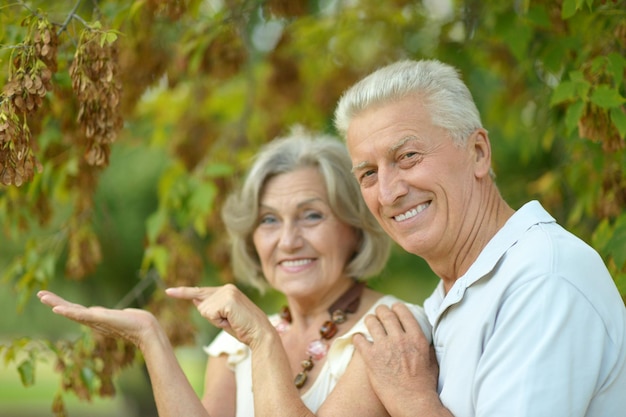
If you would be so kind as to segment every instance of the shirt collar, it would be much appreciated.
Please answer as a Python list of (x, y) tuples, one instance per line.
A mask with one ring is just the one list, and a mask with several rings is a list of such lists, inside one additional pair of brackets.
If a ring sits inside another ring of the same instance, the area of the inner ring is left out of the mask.
[(424, 301), (424, 309), (433, 327), (438, 319), (448, 307), (461, 301), (467, 289), (476, 282), (491, 272), (502, 257), (520, 238), (529, 228), (540, 223), (551, 223), (556, 221), (541, 205), (538, 201), (533, 200), (527, 203), (517, 210), (499, 231), (491, 239), (465, 274), (456, 281), (448, 293), (444, 294), (443, 282), (441, 280), (432, 294)]

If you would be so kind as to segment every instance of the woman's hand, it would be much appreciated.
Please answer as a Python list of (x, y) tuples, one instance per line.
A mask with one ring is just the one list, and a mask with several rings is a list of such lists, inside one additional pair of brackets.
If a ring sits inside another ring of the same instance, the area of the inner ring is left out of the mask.
[(135, 309), (127, 309), (119, 310), (100, 307), (86, 307), (80, 304), (72, 303), (49, 291), (40, 291), (36, 294), (42, 303), (51, 307), (53, 312), (96, 330), (110, 337), (121, 338), (130, 342), (140, 348), (147, 343), (150, 332), (158, 328), (158, 324), (154, 316), (145, 310)]
[(174, 298), (190, 300), (194, 303), (201, 315), (215, 326), (223, 329), (253, 349), (263, 336), (269, 334), (275, 330), (267, 318), (266, 314), (235, 286), (230, 284), (219, 287), (184, 287), (168, 288), (165, 293)]

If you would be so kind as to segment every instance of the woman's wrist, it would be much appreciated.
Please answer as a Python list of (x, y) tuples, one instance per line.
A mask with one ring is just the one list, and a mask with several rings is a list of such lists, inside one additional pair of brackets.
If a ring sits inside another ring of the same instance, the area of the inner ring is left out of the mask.
[(250, 350), (254, 353), (255, 352), (263, 353), (261, 352), (270, 352), (274, 349), (283, 349), (282, 342), (280, 337), (278, 333), (273, 326), (265, 328), (259, 328), (256, 335), (252, 337), (249, 346)]
[(165, 347), (171, 347), (169, 339), (157, 319), (152, 314), (150, 317), (142, 328), (135, 341), (135, 345), (145, 356), (150, 353), (150, 350), (155, 348), (159, 349)]

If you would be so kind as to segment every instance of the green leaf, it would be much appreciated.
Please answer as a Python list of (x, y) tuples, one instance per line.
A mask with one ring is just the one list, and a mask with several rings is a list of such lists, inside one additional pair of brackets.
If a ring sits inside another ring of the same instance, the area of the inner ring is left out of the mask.
[(580, 40), (573, 37), (566, 37), (564, 38), (558, 38), (553, 41), (543, 45), (543, 51), (538, 58), (542, 61), (545, 68), (558, 75), (562, 70), (564, 61), (566, 61), (573, 51), (579, 49)]
[(162, 246), (158, 245), (153, 245), (146, 249), (145, 257), (142, 263), (142, 269), (147, 270), (150, 265), (154, 265), (157, 271), (161, 276), (165, 276), (167, 271), (167, 267), (169, 260), (169, 254), (166, 248)]
[(603, 84), (598, 86), (592, 93), (590, 98), (591, 102), (602, 108), (607, 109), (617, 107), (623, 104), (626, 100), (619, 93), (616, 89), (614, 89), (607, 85)]
[(619, 272), (615, 274), (614, 279), (617, 287), (621, 295), (622, 294), (626, 294), (626, 273)]
[(591, 69), (594, 74), (598, 74), (599, 70), (603, 68), (606, 62), (606, 60), (604, 56), (599, 56), (592, 60), (591, 67)]
[(129, 17), (134, 17), (140, 10), (145, 4), (145, 2), (143, 1), (135, 1), (137, 2), (132, 2), (132, 4), (128, 13)]
[(205, 220), (207, 215), (212, 209), (214, 201), (218, 191), (216, 186), (212, 182), (208, 182), (199, 185), (194, 189), (189, 202), (190, 211), (194, 217), (193, 222), (194, 228), (199, 235), (202, 236), (206, 235)]
[(611, 120), (617, 129), (620, 136), (623, 140), (626, 136), (626, 115), (623, 107), (615, 107), (610, 110), (610, 114)]
[(233, 167), (231, 165), (223, 163), (213, 163), (206, 166), (205, 170), (205, 174), (210, 177), (226, 177), (232, 175), (234, 171)]
[(614, 81), (614, 85), (618, 86), (622, 84), (623, 78), (624, 69), (626, 66), (626, 59), (621, 55), (617, 53), (613, 52), (607, 56), (608, 64), (608, 71), (612, 74)]
[(36, 277), (40, 283), (44, 284), (53, 278), (56, 262), (56, 256), (51, 253), (46, 253), (41, 261), (41, 265), (40, 269), (41, 273), (41, 276), (36, 276)]
[(207, 213), (211, 208), (213, 204), (214, 199), (217, 193), (217, 187), (211, 181), (206, 183), (200, 184), (194, 189), (189, 202), (190, 207), (193, 212), (198, 213)]
[(115, 32), (114, 32), (111, 31), (106, 33), (106, 42), (110, 45), (114, 43), (117, 40), (118, 36)]
[(163, 229), (167, 222), (167, 214), (165, 210), (161, 209), (149, 216), (146, 222), (146, 231), (148, 239), (148, 244), (154, 244), (158, 236)]
[(585, 82), (586, 82), (585, 76), (583, 72), (581, 71), (572, 71), (569, 73), (569, 77), (572, 81)]
[(574, 71), (569, 74), (570, 80), (563, 81), (554, 88), (550, 102), (550, 107), (565, 101), (576, 99), (586, 100), (589, 91), (592, 85), (585, 79), (583, 74), (577, 71)]
[(539, 27), (546, 29), (550, 29), (552, 24), (548, 13), (546, 10), (545, 6), (541, 5), (537, 5), (530, 8), (526, 16), (532, 23)]
[(564, 0), (562, 6), (561, 15), (562, 19), (566, 20), (572, 17), (576, 12), (577, 11), (576, 0)]
[(66, 174), (69, 176), (74, 176), (78, 174), (79, 170), (79, 160), (75, 157), (71, 157), (68, 161), (65, 166)]
[(202, 237), (206, 236), (207, 232), (206, 222), (204, 216), (196, 216), (193, 220), (193, 221), (192, 225), (194, 230), (198, 235)]
[(608, 219), (604, 218), (598, 225), (594, 231), (592, 237), (592, 244), (595, 249), (601, 253), (606, 252), (609, 243), (612, 235), (612, 229)]
[(81, 378), (85, 385), (88, 389), (90, 393), (93, 393), (95, 390), (96, 377), (95, 374), (91, 368), (87, 367), (82, 367), (80, 372)]
[(35, 366), (33, 358), (29, 358), (21, 362), (17, 369), (19, 373), (23, 386), (27, 387), (33, 385), (35, 381)]
[(552, 94), (550, 102), (550, 107), (565, 101), (571, 100), (577, 97), (577, 83), (570, 81), (565, 81), (557, 85)]
[(533, 30), (531, 26), (527, 24), (523, 24), (517, 15), (512, 13), (507, 13), (502, 16), (498, 22), (498, 26), (495, 31), (508, 46), (518, 61), (522, 62), (526, 60), (528, 46), (533, 35)]
[(626, 264), (626, 214), (622, 214), (616, 221), (612, 236), (610, 240), (607, 248), (616, 263), (617, 269), (621, 270)]
[(4, 365), (6, 366), (11, 363), (15, 360), (15, 346), (13, 345), (8, 345), (4, 346), (3, 344), (4, 350)]
[(577, 128), (578, 122), (583, 115), (584, 105), (583, 101), (578, 101), (568, 107), (566, 113), (565, 120), (566, 128), (569, 135)]

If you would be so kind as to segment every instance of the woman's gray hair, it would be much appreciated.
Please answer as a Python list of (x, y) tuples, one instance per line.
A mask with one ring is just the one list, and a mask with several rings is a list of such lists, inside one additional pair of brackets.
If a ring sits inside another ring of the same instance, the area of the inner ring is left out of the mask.
[(370, 74), (347, 90), (340, 99), (335, 112), (334, 120), (337, 131), (345, 138), (352, 118), (369, 108), (397, 101), (409, 96), (415, 96), (429, 111), (434, 124), (447, 130), (456, 144), (464, 144), (468, 136), (476, 129), (482, 127), (480, 115), (469, 90), (460, 78), (458, 71), (453, 67), (436, 60), (402, 60), (384, 67)]
[(253, 243), (252, 236), (257, 225), (260, 200), (264, 186), (271, 177), (306, 167), (316, 167), (322, 175), (328, 195), (329, 206), (336, 217), (342, 222), (355, 228), (360, 234), (360, 244), (354, 256), (346, 267), (346, 274), (356, 279), (363, 280), (376, 275), (382, 270), (389, 257), (391, 241), (370, 212), (361, 196), (360, 189), (351, 171), (352, 163), (344, 144), (333, 136), (309, 133), (299, 126), (295, 126), (287, 136), (275, 139), (264, 146), (256, 156), (241, 188), (228, 196), (222, 209), (222, 217), (230, 238), (231, 250), (231, 262), (236, 280), (253, 286), (262, 292), (269, 286), (263, 275), (259, 258)]

